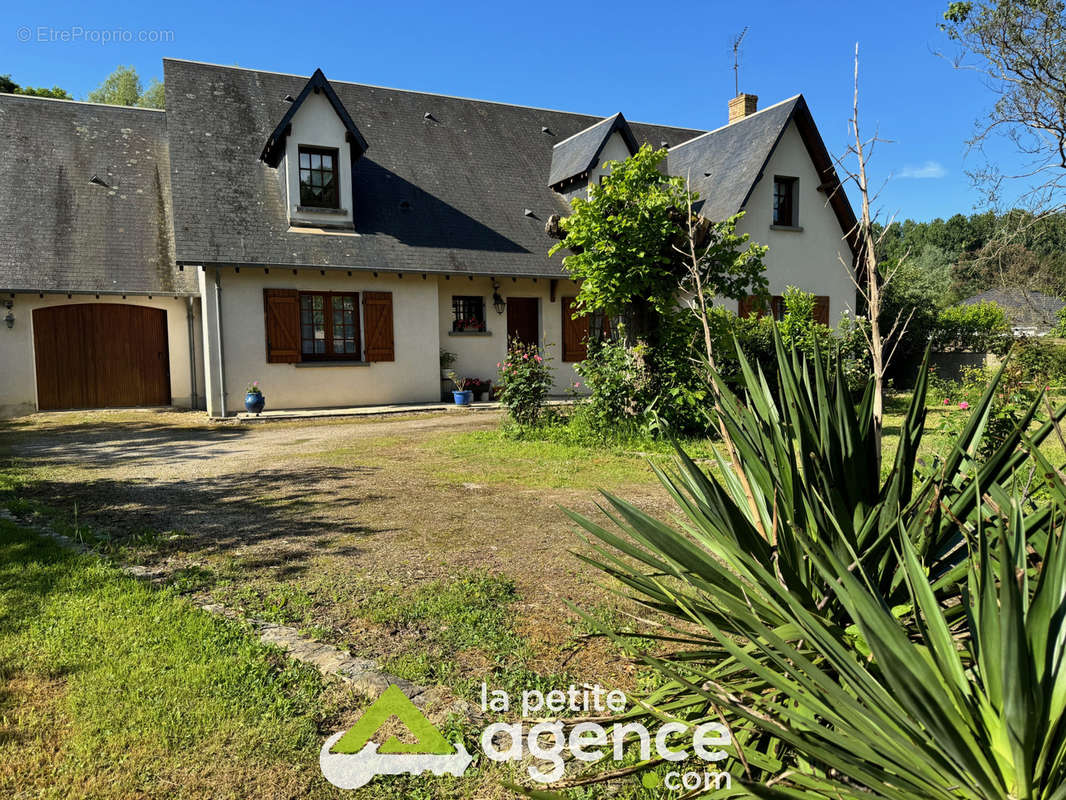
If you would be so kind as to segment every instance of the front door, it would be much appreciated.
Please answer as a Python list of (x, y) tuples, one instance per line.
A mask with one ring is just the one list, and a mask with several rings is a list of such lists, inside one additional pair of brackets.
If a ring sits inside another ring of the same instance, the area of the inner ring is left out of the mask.
[(510, 297), (506, 299), (507, 317), (507, 330), (508, 344), (515, 338), (526, 344), (539, 345), (539, 331), (538, 319), (539, 315), (538, 298)]

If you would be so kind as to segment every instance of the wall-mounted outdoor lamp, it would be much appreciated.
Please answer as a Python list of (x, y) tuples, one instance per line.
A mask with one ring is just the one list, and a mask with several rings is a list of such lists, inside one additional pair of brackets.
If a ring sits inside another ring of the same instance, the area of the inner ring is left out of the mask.
[(13, 300), (6, 300), (4, 303), (4, 307), (9, 310), (4, 319), (4, 321), (9, 329), (14, 327), (15, 318), (11, 310), (13, 307)]
[(499, 292), (500, 286), (498, 282), (493, 278), (492, 288), (493, 286), (493, 294), (492, 299), (493, 303), (493, 307), (497, 314), (502, 315), (506, 309), (506, 304)]

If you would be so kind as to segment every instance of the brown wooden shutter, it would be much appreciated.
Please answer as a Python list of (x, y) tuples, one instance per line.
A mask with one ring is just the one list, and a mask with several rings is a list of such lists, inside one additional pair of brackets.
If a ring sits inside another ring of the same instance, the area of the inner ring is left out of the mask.
[(363, 296), (365, 336), (366, 340), (366, 360), (372, 362), (395, 361), (394, 345), (392, 292), (364, 292)]
[(266, 342), (266, 355), (268, 363), (294, 363), (301, 361), (300, 346), (300, 325), (299, 294), (295, 289), (264, 289), (264, 303)]
[(754, 296), (749, 295), (739, 299), (738, 304), (738, 317), (745, 318), (751, 316), (755, 299)]
[(829, 296), (815, 296), (814, 317), (814, 322), (829, 326)]
[(573, 313), (575, 301), (575, 297), (561, 297), (563, 344), (562, 362), (577, 362), (585, 360), (587, 356), (587, 342), (589, 334), (589, 317), (585, 315), (574, 318)]

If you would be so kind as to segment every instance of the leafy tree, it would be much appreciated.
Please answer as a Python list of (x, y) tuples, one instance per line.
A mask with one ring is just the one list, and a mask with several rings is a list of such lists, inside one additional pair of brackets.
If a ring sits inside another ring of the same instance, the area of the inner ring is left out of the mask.
[(99, 87), (88, 94), (87, 101), (115, 105), (163, 108), (163, 84), (156, 80), (152, 81), (147, 89), (143, 88), (142, 82), (134, 67), (120, 65), (107, 77)]
[(160, 81), (156, 79), (152, 79), (149, 84), (140, 97), (137, 105), (141, 107), (161, 109), (165, 108), (164, 89), (164, 84)]
[[(646, 145), (624, 162), (612, 162), (601, 183), (591, 185), (588, 198), (578, 197), (572, 201), (573, 214), (560, 222), (564, 237), (549, 253), (570, 249), (563, 262), (570, 275), (582, 284), (577, 299), (578, 313), (602, 311), (611, 316), (633, 313), (637, 338), (653, 338), (659, 323), (677, 310), (679, 291), (694, 290), (686, 262), (689, 210), (698, 197), (687, 190), (683, 177), (665, 175), (659, 168), (667, 153)], [(700, 257), (699, 272), (703, 288), (734, 299), (765, 290), (761, 257), (765, 249), (747, 243), (747, 236), (735, 234), (736, 218), (708, 226), (702, 219), (699, 247), (708, 251)]]
[(13, 80), (9, 74), (0, 75), (0, 92), (59, 99), (74, 99), (65, 90), (57, 86), (51, 88), (39, 87), (21, 87)]
[(57, 86), (51, 88), (39, 87), (21, 87), (17, 89), (17, 94), (57, 99), (65, 99), (70, 100), (74, 99), (67, 91)]

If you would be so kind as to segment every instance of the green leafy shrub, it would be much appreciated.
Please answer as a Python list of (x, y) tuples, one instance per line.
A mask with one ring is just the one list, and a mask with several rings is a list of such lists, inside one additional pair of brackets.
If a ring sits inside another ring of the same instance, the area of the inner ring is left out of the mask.
[(993, 302), (985, 301), (971, 305), (951, 306), (940, 311), (932, 336), (933, 350), (946, 351), (989, 352), (1003, 355), (1009, 350), (1012, 342), (1010, 334), (1011, 330), (1004, 311), (1001, 306)]
[(1017, 340), (1010, 356), (1022, 371), (1025, 378), (1038, 386), (1059, 385), (1066, 383), (1066, 345), (1053, 340), (1033, 338)]
[(552, 372), (548, 359), (543, 356), (539, 347), (514, 339), (509, 344), (507, 360), (498, 364), (497, 384), (500, 390), (500, 400), (514, 421), (521, 425), (536, 425), (541, 419), (548, 393), (552, 385)]
[(625, 344), (623, 331), (619, 330), (618, 336), (589, 344), (587, 358), (574, 366), (589, 392), (582, 402), (582, 418), (593, 432), (603, 435), (619, 424), (628, 420), (640, 423), (647, 405), (648, 377), (643, 357), (644, 345), (630, 347)]

